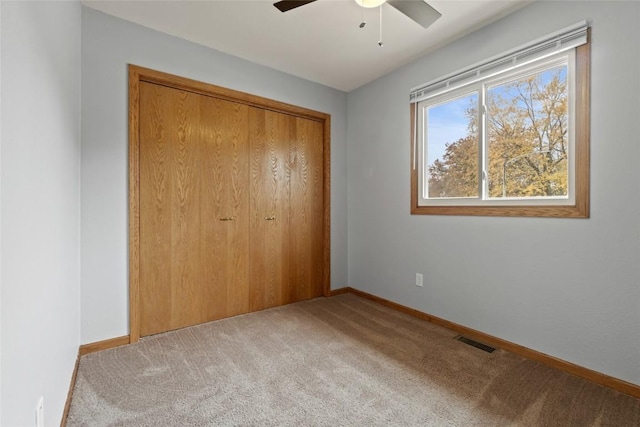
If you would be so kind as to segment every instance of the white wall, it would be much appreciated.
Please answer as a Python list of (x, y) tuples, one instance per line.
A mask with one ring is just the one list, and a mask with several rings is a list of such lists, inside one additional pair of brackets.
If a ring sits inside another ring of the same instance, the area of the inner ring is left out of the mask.
[[(640, 157), (640, 53), (637, 27), (640, 16), (640, 2), (537, 2), (519, 11), (349, 94), (348, 100), (349, 232), (349, 284), (356, 288), (636, 384), (640, 384), (640, 169), (637, 162)], [(559, 219), (417, 216), (409, 215), (409, 115), (408, 96), (410, 88), (585, 19), (592, 25), (591, 219)], [(425, 288), (415, 287), (415, 272), (425, 273)]]
[(331, 277), (333, 289), (347, 285), (347, 212), (346, 115), (347, 101), (345, 93), (316, 84), (225, 54), (83, 7), (82, 30), (82, 258), (82, 343), (88, 343), (128, 334), (128, 208), (127, 176), (128, 166), (127, 63), (134, 64), (262, 96), (328, 113), (332, 115), (331, 168), (332, 179), (331, 202), (332, 227), (331, 238)]
[(2, 3), (0, 0), (0, 424), (2, 420), (2, 386), (1, 388), (2, 380), (2, 338), (2, 294), (2, 225), (2, 194), (1, 190), (2, 186), (2, 101), (1, 103), (2, 95), (2, 56), (1, 52), (2, 40), (2, 29), (1, 25), (2, 19)]
[(1, 332), (2, 414), (0, 424), (4, 426), (35, 426), (35, 409), (39, 397), (44, 396), (45, 425), (59, 425), (80, 341), (79, 230), (80, 188), (80, 30), (81, 10), (78, 2), (3, 2), (1, 20), (1, 108), (2, 112), (1, 147), (1, 281)]

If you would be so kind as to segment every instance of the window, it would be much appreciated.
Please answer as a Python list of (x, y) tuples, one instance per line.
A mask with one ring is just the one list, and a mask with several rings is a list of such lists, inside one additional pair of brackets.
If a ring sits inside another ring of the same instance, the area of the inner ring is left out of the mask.
[(580, 25), (480, 65), (429, 84), (412, 92), (412, 126), (415, 131), (412, 141), (412, 214), (574, 217), (589, 217), (589, 47), (587, 25)]

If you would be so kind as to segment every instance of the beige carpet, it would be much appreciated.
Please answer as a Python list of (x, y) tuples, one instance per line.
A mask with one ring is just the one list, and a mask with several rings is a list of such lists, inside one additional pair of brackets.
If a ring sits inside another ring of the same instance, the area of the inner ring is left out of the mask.
[(67, 426), (75, 426), (489, 426), (640, 426), (640, 401), (502, 350), (490, 354), (452, 339), (455, 333), (352, 295), (332, 296), (233, 318), (146, 338), (136, 344), (84, 356), (81, 360)]

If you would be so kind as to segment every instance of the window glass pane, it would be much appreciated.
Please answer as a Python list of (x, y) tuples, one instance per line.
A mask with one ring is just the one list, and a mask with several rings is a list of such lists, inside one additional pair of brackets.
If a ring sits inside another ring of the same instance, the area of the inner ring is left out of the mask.
[(510, 197), (548, 197), (568, 195), (568, 116), (567, 65), (562, 65), (488, 88), (486, 95), (488, 143), (487, 167), (488, 171), (488, 195), (493, 198)]
[(478, 121), (477, 107), (478, 103), (478, 93), (472, 93), (427, 108), (426, 121), (427, 138), (426, 147), (426, 160), (428, 176), (428, 198), (441, 198), (478, 197)]

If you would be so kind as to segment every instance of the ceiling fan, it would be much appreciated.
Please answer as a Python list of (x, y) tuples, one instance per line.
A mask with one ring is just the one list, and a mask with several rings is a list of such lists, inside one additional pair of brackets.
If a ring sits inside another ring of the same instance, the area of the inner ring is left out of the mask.
[[(424, 28), (428, 27), (440, 18), (441, 14), (423, 0), (354, 0), (361, 6), (367, 8), (377, 7), (386, 2), (417, 23)], [(316, 1), (317, 0), (284, 0), (274, 3), (274, 6), (282, 12), (285, 12)]]

